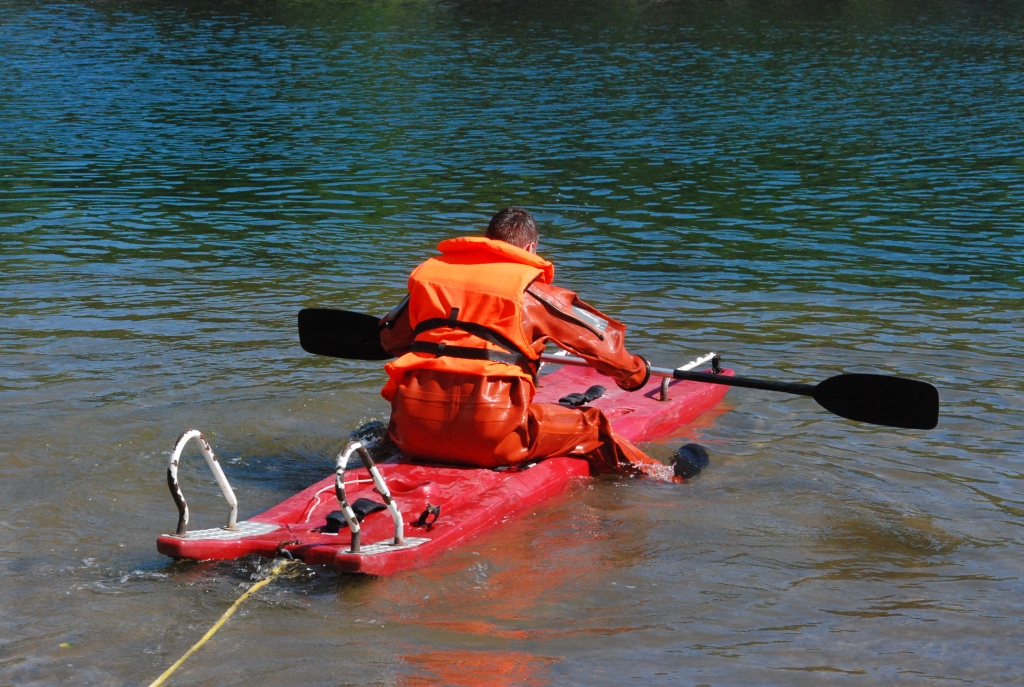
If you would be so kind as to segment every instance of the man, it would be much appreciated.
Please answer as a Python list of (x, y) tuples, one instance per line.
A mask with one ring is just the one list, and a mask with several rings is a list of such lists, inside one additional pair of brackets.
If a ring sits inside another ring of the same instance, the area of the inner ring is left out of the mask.
[(409, 277), (409, 296), (381, 321), (381, 344), (398, 359), (385, 365), (390, 379), (380, 393), (393, 404), (389, 435), (404, 452), (422, 459), (484, 467), (510, 466), (559, 455), (586, 456), (595, 472), (645, 472), (671, 477), (672, 471), (614, 433), (606, 416), (597, 408), (571, 408), (555, 404), (532, 403), (540, 356), (548, 341), (584, 359), (627, 391), (641, 390), (650, 377), (650, 365), (643, 357), (626, 352), (624, 345), (625, 326), (580, 300), (575, 293), (552, 285), (554, 265), (536, 255), (539, 236), (533, 217), (524, 209), (510, 206), (494, 215), (484, 237), (461, 237), (439, 243), (440, 255), (421, 264)]

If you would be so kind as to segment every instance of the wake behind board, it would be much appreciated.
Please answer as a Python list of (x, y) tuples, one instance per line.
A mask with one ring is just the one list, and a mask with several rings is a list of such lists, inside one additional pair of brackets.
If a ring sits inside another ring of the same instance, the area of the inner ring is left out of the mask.
[[(178, 533), (161, 535), (156, 542), (158, 551), (175, 559), (224, 560), (255, 553), (270, 558), (285, 550), (307, 564), (333, 565), (339, 572), (384, 575), (415, 567), (526, 510), (563, 492), (572, 480), (590, 476), (589, 464), (583, 459), (567, 457), (550, 458), (524, 468), (499, 470), (418, 464), (404, 459), (375, 467), (395, 507), (367, 513), (359, 525), (359, 553), (352, 553), (353, 534), (340, 516), (334, 476), (326, 478), (268, 510), (236, 524), (237, 502), (203, 435), (193, 430), (179, 438), (167, 476), (180, 513)], [(553, 402), (598, 384), (608, 387), (605, 394), (587, 405), (604, 410), (618, 435), (636, 443), (668, 434), (718, 404), (729, 387), (672, 379), (664, 390), (661, 380), (651, 380), (641, 392), (624, 392), (593, 369), (567, 366), (540, 378), (535, 402)], [(177, 485), (176, 470), (182, 448), (192, 438), (199, 438), (208, 463), (233, 510), (227, 527), (187, 532), (187, 507)], [(358, 506), (361, 498), (378, 503), (385, 499), (367, 467), (344, 471), (343, 492), (348, 503)]]

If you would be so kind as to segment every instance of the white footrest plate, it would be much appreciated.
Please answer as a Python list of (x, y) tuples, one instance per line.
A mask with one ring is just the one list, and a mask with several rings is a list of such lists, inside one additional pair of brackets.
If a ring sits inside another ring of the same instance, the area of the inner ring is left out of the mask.
[(361, 551), (358, 553), (353, 553), (349, 551), (344, 551), (343, 554), (360, 556), (371, 555), (375, 555), (415, 547), (431, 540), (425, 538), (406, 537), (403, 545), (395, 546), (392, 540), (377, 543), (369, 545), (361, 546)]
[[(230, 530), (223, 528), (218, 528), (192, 531), (179, 538), (191, 540), (232, 540), (261, 535), (280, 529), (280, 525), (275, 524), (246, 521), (236, 523), (236, 530)], [(179, 536), (174, 534), (165, 536)]]

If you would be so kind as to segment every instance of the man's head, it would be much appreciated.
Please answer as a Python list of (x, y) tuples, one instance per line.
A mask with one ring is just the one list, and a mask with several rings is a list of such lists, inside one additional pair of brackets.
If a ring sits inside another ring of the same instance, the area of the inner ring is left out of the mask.
[(502, 210), (493, 216), (485, 234), (486, 238), (503, 241), (535, 254), (539, 236), (535, 221), (530, 213), (523, 208), (512, 206)]

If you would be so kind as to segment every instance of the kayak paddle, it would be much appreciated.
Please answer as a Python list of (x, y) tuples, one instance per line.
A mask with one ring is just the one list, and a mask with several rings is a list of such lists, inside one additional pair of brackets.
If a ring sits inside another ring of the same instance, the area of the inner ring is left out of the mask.
[(347, 359), (376, 361), (390, 359), (395, 357), (382, 348), (379, 337), (379, 318), (361, 313), (339, 310), (317, 308), (300, 310), (298, 317), (300, 344), (305, 351), (315, 354)]
[[(778, 382), (751, 378), (651, 367), (652, 376), (809, 396), (825, 409), (841, 417), (871, 424), (909, 429), (933, 429), (937, 425), (939, 413), (939, 396), (936, 387), (928, 383), (896, 376), (869, 374), (839, 374), (816, 384)], [(394, 357), (382, 348), (379, 338), (379, 318), (356, 312), (318, 308), (301, 310), (298, 317), (300, 344), (305, 351), (319, 355), (356, 360), (386, 360)], [(540, 360), (547, 363), (588, 366), (587, 362), (580, 358), (544, 354)]]
[[(827, 410), (843, 418), (874, 424), (909, 429), (932, 429), (937, 425), (939, 410), (939, 398), (937, 390), (932, 384), (895, 376), (868, 374), (842, 374), (831, 377), (815, 385), (799, 383), (776, 382), (751, 378), (655, 367), (651, 366), (651, 375), (661, 377), (810, 396)], [(588, 362), (580, 358), (543, 354), (540, 361), (547, 363), (588, 366)]]

